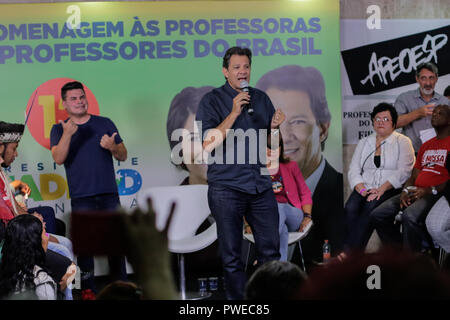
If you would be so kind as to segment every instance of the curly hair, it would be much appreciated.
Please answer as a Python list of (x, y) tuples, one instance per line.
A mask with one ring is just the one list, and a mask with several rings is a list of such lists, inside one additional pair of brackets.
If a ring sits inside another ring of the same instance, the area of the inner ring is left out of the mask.
[(7, 226), (2, 253), (2, 260), (0, 266), (0, 297), (4, 298), (13, 293), (19, 290), (29, 290), (34, 291), (36, 287), (34, 280), (35, 276), (33, 272), (36, 265), (45, 270), (45, 252), (42, 243), (42, 237), (43, 227), (42, 223), (37, 217), (27, 214), (22, 214), (9, 221)]

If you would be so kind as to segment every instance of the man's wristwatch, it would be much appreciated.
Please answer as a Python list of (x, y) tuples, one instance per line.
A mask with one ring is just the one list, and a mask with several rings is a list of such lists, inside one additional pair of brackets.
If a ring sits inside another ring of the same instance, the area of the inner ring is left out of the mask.
[(433, 195), (437, 195), (438, 193), (437, 188), (436, 190), (435, 186), (432, 186), (431, 189), (431, 191)]

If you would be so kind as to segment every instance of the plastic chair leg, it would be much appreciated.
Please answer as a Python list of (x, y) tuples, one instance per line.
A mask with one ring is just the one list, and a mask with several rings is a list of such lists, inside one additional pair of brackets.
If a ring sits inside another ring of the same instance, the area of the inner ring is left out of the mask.
[(180, 296), (181, 300), (196, 300), (205, 299), (213, 295), (209, 292), (196, 293), (192, 292), (186, 292), (186, 286), (185, 269), (185, 265), (184, 254), (180, 253), (178, 255), (179, 272), (180, 282)]
[(439, 249), (439, 264), (440, 268), (443, 268), (448, 254), (441, 246)]
[(184, 300), (186, 299), (186, 287), (185, 272), (184, 255), (182, 254), (178, 254), (179, 275), (180, 287), (180, 291), (181, 299)]
[(298, 243), (300, 254), (302, 264), (302, 268), (304, 272), (306, 272), (306, 268), (305, 264), (302, 250), (301, 241), (298, 241)]

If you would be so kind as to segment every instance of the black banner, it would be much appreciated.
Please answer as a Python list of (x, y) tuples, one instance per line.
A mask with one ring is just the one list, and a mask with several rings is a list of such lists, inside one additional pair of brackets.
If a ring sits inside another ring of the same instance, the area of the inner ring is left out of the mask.
[(407, 85), (416, 82), (415, 77), (415, 70), (420, 63), (427, 62), (432, 62), (437, 64), (440, 76), (450, 73), (450, 45), (448, 38), (450, 31), (450, 25), (444, 27), (399, 38), (372, 44), (347, 50), (341, 52), (344, 63), (354, 95), (362, 95), (375, 93)]

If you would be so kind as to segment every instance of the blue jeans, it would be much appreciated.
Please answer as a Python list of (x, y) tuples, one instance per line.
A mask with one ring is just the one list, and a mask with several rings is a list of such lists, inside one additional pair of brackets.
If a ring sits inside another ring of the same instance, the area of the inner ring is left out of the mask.
[(50, 242), (49, 240), (48, 247), (49, 249), (54, 251), (68, 258), (72, 261), (74, 261), (72, 245), (72, 242), (67, 238), (66, 237), (50, 233), (51, 236), (55, 237), (58, 241), (60, 243)]
[(304, 215), (302, 210), (293, 206), (288, 203), (278, 203), (279, 219), (280, 248), (281, 261), (287, 261), (288, 245), (289, 232), (297, 232), (299, 229)]
[(277, 203), (272, 188), (258, 194), (249, 194), (225, 187), (209, 185), (208, 193), (208, 201), (210, 209), (217, 223), (218, 243), (224, 269), (224, 273), (225, 287), (227, 298), (231, 300), (243, 299), (244, 295), (244, 290), (247, 279), (241, 255), (242, 251), (243, 231), (243, 217), (245, 217), (251, 228), (255, 239), (256, 258), (259, 264), (273, 260), (279, 260), (280, 256), (279, 249), (279, 235), (278, 231), (279, 219)]
[[(94, 196), (79, 198), (72, 198), (71, 203), (72, 211), (91, 210), (108, 210), (112, 211), (117, 209), (120, 205), (120, 200), (118, 194), (103, 194)], [(79, 266), (81, 273), (81, 290), (90, 289), (96, 292), (94, 277), (94, 258), (91, 256), (77, 256), (77, 265)], [(108, 262), (112, 281), (118, 280), (127, 281), (126, 265), (124, 256), (108, 256)]]

